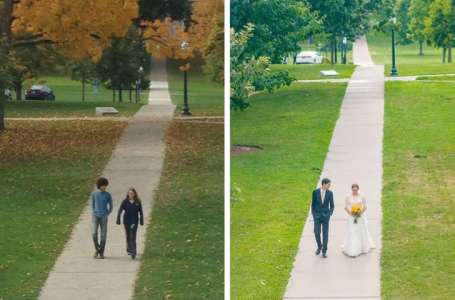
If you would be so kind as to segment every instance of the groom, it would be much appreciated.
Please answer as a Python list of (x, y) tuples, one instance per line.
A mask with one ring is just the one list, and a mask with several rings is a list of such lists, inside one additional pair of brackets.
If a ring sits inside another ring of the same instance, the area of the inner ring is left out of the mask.
[[(322, 249), (322, 256), (327, 259), (327, 248), (328, 240), (329, 224), (330, 218), (334, 210), (334, 206), (333, 193), (329, 190), (330, 186), (330, 180), (327, 178), (323, 178), (321, 184), (321, 188), (314, 190), (312, 196), (312, 204), (311, 208), (314, 221), (314, 232), (317, 244), (318, 247), (316, 251), (316, 255), (320, 254)], [(321, 226), (322, 228), (322, 243), (321, 240)]]

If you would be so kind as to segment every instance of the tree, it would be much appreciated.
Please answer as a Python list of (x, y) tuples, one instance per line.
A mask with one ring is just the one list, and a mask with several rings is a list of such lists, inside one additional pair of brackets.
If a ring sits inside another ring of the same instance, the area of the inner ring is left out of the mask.
[(218, 21), (213, 28), (212, 32), (210, 34), (208, 43), (204, 50), (203, 56), (205, 60), (204, 71), (211, 75), (213, 81), (222, 82), (224, 79), (224, 18), (220, 16)]
[(249, 23), (254, 24), (254, 34), (249, 40), (246, 48), (245, 53), (256, 57), (265, 56), (269, 57), (273, 63), (281, 63), (283, 59), (290, 54), (294, 54), (300, 50), (300, 43), (318, 30), (319, 26), (319, 22), (316, 16), (304, 2), (296, 0), (261, 0), (253, 1), (231, 0), (232, 14), (232, 25), (235, 31), (240, 31)]
[[(148, 74), (150, 67), (149, 56), (142, 41), (139, 36), (138, 31), (135, 27), (132, 27), (124, 38), (112, 38), (111, 46), (105, 49), (101, 58), (97, 66), (97, 73), (102, 80), (109, 82), (109, 86), (114, 90), (118, 90), (119, 97), (119, 101), (123, 102), (123, 90), (130, 90), (135, 85), (137, 80), (141, 80), (141, 82), (147, 81), (143, 74)], [(138, 71), (142, 66), (142, 72)]]
[[(4, 39), (7, 56), (17, 47), (28, 45), (53, 44), (56, 50), (68, 57), (74, 59), (90, 58), (95, 61), (99, 59), (104, 48), (109, 45), (112, 37), (120, 37), (124, 35), (134, 19), (138, 17), (138, 5), (136, 0), (119, 0), (77, 1), (63, 0), (59, 1), (47, 0), (6, 0), (2, 2), (1, 23), (1, 35)], [(4, 81), (0, 86), (6, 86)]]
[(454, 8), (452, 4), (452, 0), (436, 0), (431, 3), (428, 16), (425, 20), (425, 31), (429, 38), (430, 42), (439, 48), (443, 48), (442, 61), (445, 62), (447, 53), (447, 61), (451, 63), (452, 59), (451, 50), (454, 42), (455, 16)]
[(193, 45), (195, 51), (204, 58), (205, 63), (203, 68), (205, 72), (210, 74), (213, 80), (218, 81), (222, 81), (224, 77), (224, 47), (224, 0), (200, 0), (194, 4), (191, 19), (191, 25), (188, 29), (188, 35), (189, 43)]
[(93, 81), (96, 77), (96, 66), (91, 59), (86, 58), (81, 60), (75, 61), (71, 63), (71, 79), (81, 81), (82, 87), (82, 101), (85, 102), (86, 88), (86, 83)]
[(419, 54), (420, 56), (424, 55), (423, 50), (423, 45), (426, 39), (425, 25), (424, 21), (428, 15), (429, 4), (429, 0), (411, 0), (409, 11), (409, 27), (412, 39), (419, 43)]
[(140, 19), (145, 20), (153, 21), (154, 20), (163, 20), (168, 17), (176, 21), (183, 21), (187, 24), (189, 24), (191, 18), (192, 0), (157, 0), (153, 1), (147, 0), (140, 0), (139, 3), (139, 15)]
[(56, 52), (52, 44), (26, 44), (24, 45), (20, 45), (11, 49), (9, 54), (11, 62), (9, 70), (12, 80), (12, 87), (15, 91), (16, 95), (16, 100), (20, 101), (22, 98), (23, 84), (25, 80), (35, 77), (43, 73), (52, 71), (55, 65), (60, 62), (61, 58)]
[(403, 45), (410, 44), (412, 40), (411, 41), (410, 20), (409, 14), (410, 6), (410, 0), (398, 0), (396, 4), (395, 14), (397, 19), (397, 26), (398, 30), (397, 33), (397, 37), (398, 43)]
[(254, 25), (248, 23), (243, 30), (236, 32), (231, 28), (231, 109), (244, 111), (249, 105), (248, 99), (252, 93), (264, 90), (271, 92), (281, 87), (290, 85), (294, 79), (290, 78), (287, 72), (271, 73), (269, 68), (270, 58), (263, 56), (256, 58), (245, 53), (249, 39), (253, 36)]
[(5, 90), (8, 86), (11, 80), (9, 72), (9, 67), (10, 62), (8, 56), (8, 50), (7, 45), (5, 39), (0, 37), (0, 131), (5, 129), (4, 113), (5, 109)]
[(368, 15), (371, 11), (370, 10), (375, 7), (367, 1), (359, 0), (327, 0), (323, 1), (317, 0), (308, 0), (313, 10), (317, 11), (322, 20), (322, 27), (324, 32), (328, 34), (330, 38), (331, 60), (332, 64), (337, 62), (337, 49), (338, 39), (342, 37), (347, 37), (348, 40), (354, 40), (359, 35), (364, 33), (368, 27), (369, 20)]

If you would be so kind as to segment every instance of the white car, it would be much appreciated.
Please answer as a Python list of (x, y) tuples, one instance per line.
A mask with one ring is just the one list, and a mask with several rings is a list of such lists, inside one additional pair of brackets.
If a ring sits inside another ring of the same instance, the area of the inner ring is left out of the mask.
[(322, 55), (319, 53), (315, 51), (301, 51), (296, 57), (296, 64), (321, 64), (322, 62)]

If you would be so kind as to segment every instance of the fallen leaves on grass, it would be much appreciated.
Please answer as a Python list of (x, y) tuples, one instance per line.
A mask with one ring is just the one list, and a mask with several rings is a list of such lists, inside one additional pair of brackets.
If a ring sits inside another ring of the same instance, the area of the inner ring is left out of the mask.
[(0, 134), (0, 161), (8, 161), (27, 158), (33, 156), (48, 156), (54, 158), (71, 151), (77, 151), (94, 149), (108, 145), (112, 145), (112, 140), (118, 138), (125, 127), (127, 123), (103, 121), (104, 122), (75, 120), (76, 121), (48, 121), (50, 122), (19, 121), (9, 122), (8, 129)]

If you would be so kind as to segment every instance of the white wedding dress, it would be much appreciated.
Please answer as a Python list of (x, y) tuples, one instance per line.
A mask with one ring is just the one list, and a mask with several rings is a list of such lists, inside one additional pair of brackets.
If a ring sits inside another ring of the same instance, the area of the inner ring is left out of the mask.
[[(348, 214), (346, 229), (346, 234), (344, 242), (342, 246), (342, 250), (347, 256), (355, 257), (369, 252), (376, 247), (375, 246), (368, 230), (367, 221), (365, 215), (360, 216), (357, 220), (357, 223), (354, 223), (354, 217)], [(345, 207), (350, 210), (352, 205), (362, 203), (366, 208), (366, 201), (365, 197), (360, 194), (356, 195), (349, 194), (346, 198), (345, 203)]]

